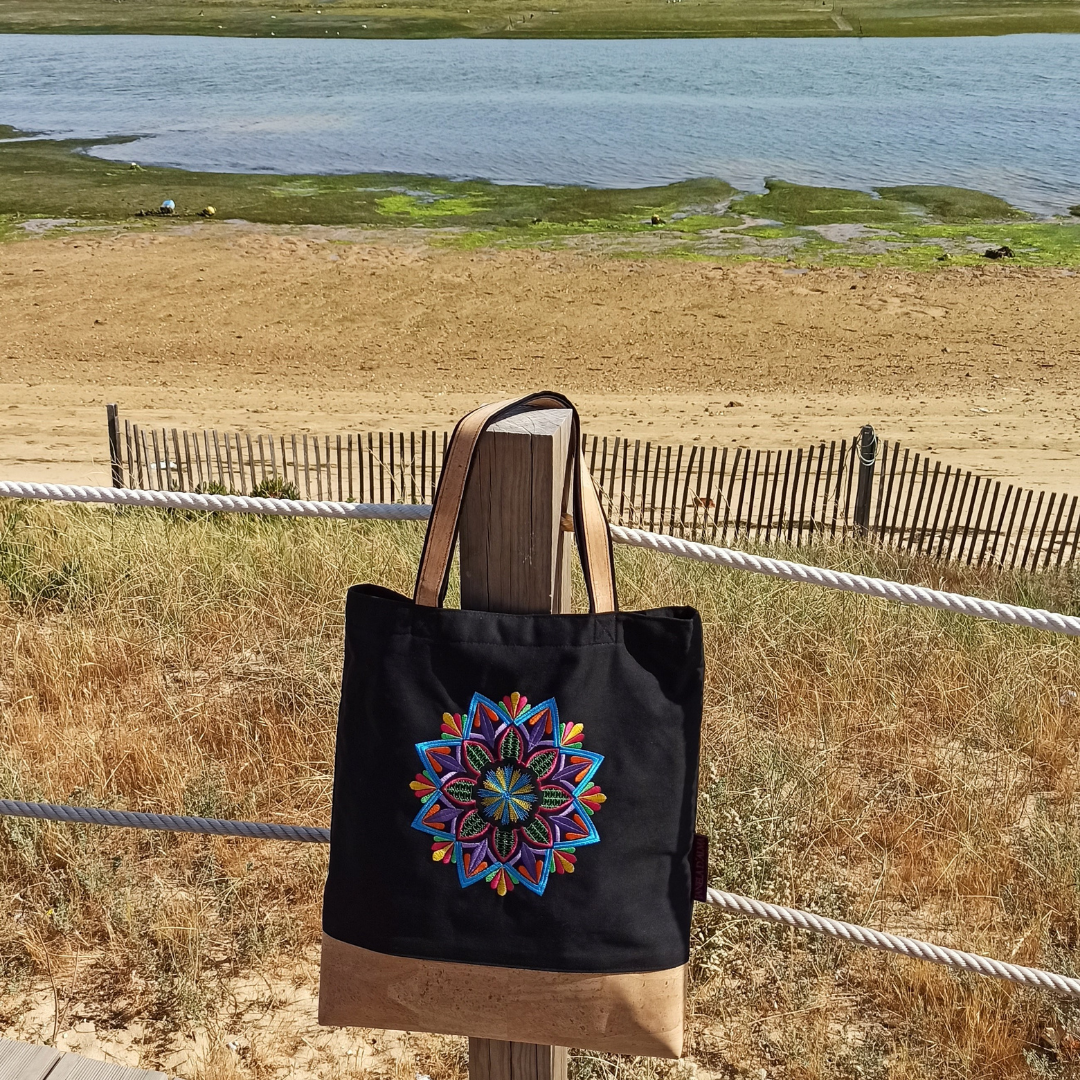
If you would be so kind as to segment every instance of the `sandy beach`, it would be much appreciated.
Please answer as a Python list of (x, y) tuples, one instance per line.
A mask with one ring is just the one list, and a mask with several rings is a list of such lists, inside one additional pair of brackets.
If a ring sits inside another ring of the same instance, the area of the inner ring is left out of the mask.
[(1071, 270), (955, 267), (932, 272), (844, 268), (801, 270), (774, 263), (620, 259), (578, 252), (441, 250), (422, 234), (213, 224), (149, 234), (111, 229), (3, 244), (0, 253), (0, 477), (81, 483), (108, 482), (104, 403), (118, 402), (123, 416), (146, 423), (266, 432), (320, 432), (447, 425), (476, 402), (531, 389), (554, 388), (574, 396), (588, 431), (647, 439), (776, 448), (851, 435), (868, 421), (885, 437), (1004, 480), (1080, 493), (1080, 419), (1075, 398), (1080, 347), (1080, 276)]

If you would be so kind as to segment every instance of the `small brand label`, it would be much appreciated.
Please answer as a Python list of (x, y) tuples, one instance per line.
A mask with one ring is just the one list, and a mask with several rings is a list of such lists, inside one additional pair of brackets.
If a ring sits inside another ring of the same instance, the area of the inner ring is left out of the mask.
[(692, 900), (703, 902), (707, 900), (708, 881), (708, 837), (702, 834), (695, 834), (691, 852), (692, 894)]

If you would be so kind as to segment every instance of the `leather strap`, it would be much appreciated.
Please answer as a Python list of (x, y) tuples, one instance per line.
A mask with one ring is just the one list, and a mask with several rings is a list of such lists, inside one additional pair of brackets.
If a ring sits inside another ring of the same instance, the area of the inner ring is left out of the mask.
[(419, 606), (441, 607), (447, 587), (450, 564), (457, 536), (465, 488), (481, 435), (492, 424), (516, 409), (565, 408), (572, 412), (571, 453), (568, 468), (574, 502), (574, 530), (589, 597), (591, 612), (611, 612), (617, 609), (613, 562), (608, 524), (582, 454), (579, 416), (572, 403), (561, 394), (545, 392), (483, 406), (466, 415), (456, 426), (448, 447), (428, 526), (413, 598)]

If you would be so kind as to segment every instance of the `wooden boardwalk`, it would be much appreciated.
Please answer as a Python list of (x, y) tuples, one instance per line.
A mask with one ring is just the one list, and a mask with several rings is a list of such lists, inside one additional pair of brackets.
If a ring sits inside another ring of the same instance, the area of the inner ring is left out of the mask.
[(166, 1080), (165, 1074), (94, 1060), (72, 1053), (61, 1052), (53, 1048), (0, 1038), (0, 1080), (86, 1080)]

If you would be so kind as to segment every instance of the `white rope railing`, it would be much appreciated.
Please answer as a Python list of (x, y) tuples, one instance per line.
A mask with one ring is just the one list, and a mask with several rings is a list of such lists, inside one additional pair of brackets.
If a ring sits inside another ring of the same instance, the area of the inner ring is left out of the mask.
[(59, 822), (88, 824), (236, 837), (315, 843), (329, 843), (330, 831), (325, 828), (162, 814), (0, 799), (0, 816), (10, 816)]
[(805, 912), (710, 888), (708, 892), (708, 903), (731, 913), (784, 924), (797, 929), (832, 937), (845, 942), (1003, 980), (1073, 998), (1080, 998), (1080, 980), (1041, 969), (1015, 965), (980, 955), (951, 949), (915, 939), (895, 935)]
[(0, 497), (214, 512), (248, 513), (290, 517), (310, 517), (330, 519), (424, 520), (430, 515), (430, 506), (398, 503), (356, 503), (277, 499), (248, 496), (210, 494), (8, 481), (0, 481)]
[(711, 546), (671, 536), (612, 526), (610, 530), (615, 542), (724, 566), (729, 568), (922, 607), (930, 608), (1007, 624), (1080, 637), (1080, 618), (1049, 611), (1008, 604), (969, 596), (760, 556), (737, 550)]
[[(1047, 611), (791, 562), (620, 526), (610, 526), (613, 541), (743, 571), (1012, 625), (1080, 637), (1080, 618)], [(218, 512), (248, 513), (331, 519), (423, 520), (430, 515), (430, 506), (419, 504), (372, 504), (269, 499), (240, 496), (0, 481), (0, 497), (33, 499)]]
[[(804, 931), (829, 936), (845, 942), (1006, 981), (1072, 998), (1080, 998), (1080, 980), (1040, 969), (1016, 965), (990, 958), (868, 928), (710, 888), (707, 892), (707, 902), (729, 913), (779, 923)], [(0, 815), (116, 827), (128, 827), (210, 835), (316, 843), (329, 843), (331, 830), (325, 828), (168, 815), (0, 799)]]

